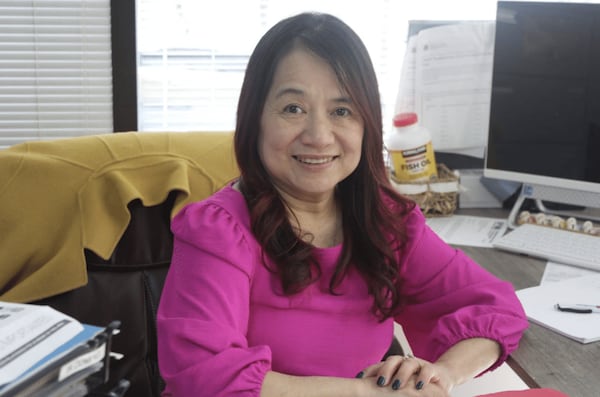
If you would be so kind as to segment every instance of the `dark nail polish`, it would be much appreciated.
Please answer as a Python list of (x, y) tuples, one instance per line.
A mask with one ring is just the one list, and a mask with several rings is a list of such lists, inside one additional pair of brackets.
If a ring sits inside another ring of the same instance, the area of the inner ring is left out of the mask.
[(416, 385), (416, 389), (419, 390), (421, 390), (423, 388), (424, 384), (424, 382), (422, 381), (418, 381)]
[(364, 371), (360, 371), (356, 376), (356, 378), (363, 378), (364, 374)]
[(398, 390), (400, 388), (401, 382), (401, 381), (397, 379), (393, 382), (392, 387), (393, 390)]
[(379, 376), (379, 378), (377, 380), (377, 385), (379, 386), (383, 386), (385, 383), (385, 377), (381, 376)]

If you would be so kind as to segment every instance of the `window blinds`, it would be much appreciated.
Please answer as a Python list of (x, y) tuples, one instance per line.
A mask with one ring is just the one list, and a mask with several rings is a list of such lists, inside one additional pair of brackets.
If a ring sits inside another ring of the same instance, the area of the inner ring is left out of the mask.
[(110, 17), (110, 0), (0, 0), (0, 148), (28, 140), (47, 139), (112, 132), (112, 83)]

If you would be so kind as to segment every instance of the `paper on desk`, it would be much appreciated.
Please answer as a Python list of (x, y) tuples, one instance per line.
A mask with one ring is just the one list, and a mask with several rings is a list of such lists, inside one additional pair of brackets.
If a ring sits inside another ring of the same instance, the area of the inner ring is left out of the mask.
[(583, 343), (587, 343), (600, 340), (600, 313), (585, 314), (561, 312), (554, 307), (557, 302), (569, 303), (600, 304), (600, 273), (591, 276), (571, 278), (567, 280), (524, 289), (516, 291), (530, 321), (551, 329), (558, 333)]
[(432, 142), (436, 150), (466, 153), (482, 158), (487, 138), (492, 72), (494, 35), (494, 21), (485, 21), (444, 25), (421, 30), (418, 34), (409, 38), (401, 73), (400, 84), (395, 109), (396, 113), (411, 111), (418, 114), (421, 124), (428, 128), (432, 135)]
[(443, 240), (449, 244), (480, 247), (492, 247), (493, 241), (503, 235), (507, 228), (507, 223), (506, 219), (470, 216), (458, 215), (454, 215), (449, 217), (428, 218), (426, 222)]
[(540, 285), (562, 281), (578, 277), (582, 277), (591, 275), (600, 274), (599, 272), (589, 269), (573, 266), (551, 262), (547, 262), (542, 279)]
[(83, 326), (75, 320), (47, 306), (43, 306), (0, 302), (0, 386), (10, 382), (14, 380), (40, 360), (83, 330)]

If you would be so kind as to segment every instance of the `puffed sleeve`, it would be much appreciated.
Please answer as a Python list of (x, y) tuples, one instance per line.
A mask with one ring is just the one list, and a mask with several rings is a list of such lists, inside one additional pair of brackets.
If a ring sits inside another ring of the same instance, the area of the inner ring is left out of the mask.
[(241, 226), (229, 212), (218, 206), (204, 203), (195, 203), (184, 208), (173, 220), (174, 246), (171, 266), (163, 290), (157, 316), (159, 367), (166, 384), (165, 396), (259, 396), (264, 377), (271, 365), (271, 350), (266, 346), (249, 347), (246, 336), (249, 312), (250, 283), (253, 275), (253, 254), (250, 249)]
[(524, 311), (511, 284), (497, 278), (467, 256), (461, 251), (453, 248), (440, 239), (426, 224), (423, 216), (417, 207), (409, 216), (407, 221), (409, 242), (400, 255), (401, 291), (405, 304), (394, 319), (401, 324), (415, 354), (433, 362), (450, 347), (463, 339), (478, 337), (488, 338), (498, 342), (502, 348), (501, 358), (487, 370), (492, 370), (505, 361), (508, 355), (518, 347), (518, 343), (528, 324)]

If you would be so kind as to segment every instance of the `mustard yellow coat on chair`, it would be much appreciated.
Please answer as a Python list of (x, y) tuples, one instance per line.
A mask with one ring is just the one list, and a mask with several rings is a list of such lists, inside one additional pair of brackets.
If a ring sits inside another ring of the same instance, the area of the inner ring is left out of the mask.
[(173, 210), (172, 216), (187, 203), (204, 198), (238, 175), (232, 148), (232, 135), (228, 133), (145, 133), (127, 132), (40, 142), (32, 142), (16, 145), (0, 152), (0, 300), (20, 302), (28, 302), (71, 290), (86, 284), (87, 280), (84, 251), (86, 247), (105, 259), (110, 256), (131, 219), (126, 204), (135, 199), (140, 199), (145, 206), (159, 205), (171, 191), (179, 191)]

